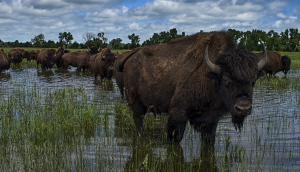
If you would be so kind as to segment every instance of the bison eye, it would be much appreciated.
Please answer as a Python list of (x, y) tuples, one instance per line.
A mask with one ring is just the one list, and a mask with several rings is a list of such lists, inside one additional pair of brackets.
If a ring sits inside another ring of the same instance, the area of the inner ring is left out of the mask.
[(223, 81), (226, 87), (229, 87), (232, 83), (232, 79), (229, 77), (225, 75), (223, 75)]

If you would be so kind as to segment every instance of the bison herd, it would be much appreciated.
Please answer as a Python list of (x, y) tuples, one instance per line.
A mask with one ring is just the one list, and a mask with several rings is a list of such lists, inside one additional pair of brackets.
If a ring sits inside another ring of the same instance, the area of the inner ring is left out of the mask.
[(36, 60), (43, 70), (50, 69), (54, 64), (59, 68), (67, 70), (70, 66), (77, 67), (77, 72), (83, 70), (93, 72), (96, 80), (98, 75), (103, 79), (111, 80), (114, 75), (123, 99), (125, 96), (128, 105), (132, 111), (135, 125), (139, 133), (143, 136), (143, 119), (145, 114), (149, 112), (158, 113), (167, 113), (169, 117), (167, 127), (167, 141), (179, 143), (183, 137), (187, 122), (197, 131), (201, 132), (202, 143), (214, 144), (217, 125), (222, 116), (230, 112), (235, 129), (241, 129), (246, 116), (251, 114), (252, 106), (253, 88), (256, 80), (265, 74), (274, 75), (282, 70), (286, 75), (290, 68), (291, 61), (288, 56), (282, 56), (277, 52), (267, 52), (263, 46), (263, 53), (253, 53), (239, 48), (230, 34), (222, 32), (199, 33), (172, 40), (166, 43), (137, 48), (120, 54), (112, 52), (109, 48), (100, 49), (93, 47), (87, 51), (67, 52), (60, 46), (56, 51), (52, 49), (47, 49), (26, 52), (22, 49), (11, 49), (7, 55), (0, 49), (0, 70), (8, 70), (11, 63), (20, 63), (25, 57), (29, 60)]

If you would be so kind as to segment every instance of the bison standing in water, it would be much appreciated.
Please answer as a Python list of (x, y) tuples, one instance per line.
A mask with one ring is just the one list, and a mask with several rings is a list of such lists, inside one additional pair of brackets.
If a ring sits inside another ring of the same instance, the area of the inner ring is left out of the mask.
[[(267, 73), (265, 74), (274, 75), (278, 72), (282, 71), (286, 75), (289, 70), (290, 70), (291, 60), (288, 56), (280, 56), (282, 55), (278, 52), (274, 51), (268, 51), (267, 53), (268, 59), (266, 64), (263, 68), (262, 70), (263, 70)], [(264, 53), (256, 53), (261, 59)]]
[(38, 55), (37, 60), (37, 67), (38, 69), (38, 65), (41, 64), (41, 66), (42, 70), (47, 69), (51, 69), (54, 63), (54, 58), (53, 60), (55, 51), (55, 49), (53, 53), (53, 49), (43, 49), (43, 51), (42, 49)]
[(210, 33), (200, 33), (182, 38), (176, 39), (167, 43), (144, 47), (122, 61), (119, 66), (119, 70), (124, 73), (124, 80), (126, 99), (129, 106), (132, 110), (135, 124), (139, 132), (143, 135), (143, 118), (145, 114), (150, 108), (154, 109), (156, 113), (160, 113), (164, 112), (169, 114), (167, 129), (167, 137), (169, 141), (174, 141), (178, 144), (182, 139), (188, 121), (196, 130), (201, 132), (202, 142), (214, 144), (215, 140), (215, 135), (218, 122), (225, 113), (230, 112), (234, 126), (240, 130), (243, 124), (245, 117), (251, 113), (253, 89), (256, 80), (265, 73), (261, 71), (267, 60), (267, 54), (260, 61), (256, 54), (245, 50), (239, 50), (232, 36), (225, 32), (212, 32)]
[(0, 72), (2, 72), (2, 70), (8, 70), (10, 67), (10, 60), (9, 62), (6, 54), (3, 50), (2, 48), (0, 51)]
[(102, 81), (105, 78), (110, 81), (113, 76), (114, 67), (114, 63), (118, 56), (119, 55), (115, 56), (111, 51), (109, 48), (106, 48), (101, 51), (100, 55), (97, 55), (96, 59), (95, 57), (94, 71), (93, 69), (95, 76), (95, 80), (97, 80), (97, 76), (99, 73)]

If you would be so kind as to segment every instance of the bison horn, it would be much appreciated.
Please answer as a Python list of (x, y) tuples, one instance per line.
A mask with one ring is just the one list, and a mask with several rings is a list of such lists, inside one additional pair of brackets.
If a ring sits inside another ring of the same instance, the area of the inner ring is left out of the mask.
[(117, 50), (117, 56), (114, 57), (117, 59), (119, 55)]
[(263, 56), (261, 60), (259, 61), (257, 65), (258, 65), (258, 70), (260, 70), (264, 67), (267, 62), (267, 52), (265, 47), (263, 43), (261, 43), (263, 47)]
[(103, 50), (101, 53), (102, 61), (103, 60), (105, 60), (105, 56), (102, 55), (103, 54)]
[(204, 60), (206, 65), (209, 70), (214, 73), (218, 74), (222, 73), (221, 72), (220, 66), (214, 64), (209, 60), (208, 53), (208, 44), (205, 51)]

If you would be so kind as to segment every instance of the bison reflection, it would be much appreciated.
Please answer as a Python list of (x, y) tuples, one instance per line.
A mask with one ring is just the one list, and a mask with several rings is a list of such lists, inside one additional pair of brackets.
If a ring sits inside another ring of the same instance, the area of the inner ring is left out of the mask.
[(143, 118), (149, 107), (155, 107), (155, 113), (160, 113), (164, 112), (169, 114), (167, 129), (167, 136), (169, 141), (174, 141), (178, 143), (181, 141), (188, 121), (196, 130), (201, 132), (203, 142), (214, 143), (216, 130), (218, 122), (225, 112), (231, 112), (232, 120), (236, 128), (242, 128), (245, 117), (251, 113), (253, 88), (256, 80), (265, 73), (261, 71), (267, 60), (267, 54), (260, 61), (257, 55), (248, 51), (238, 49), (231, 35), (225, 32), (212, 32), (210, 33), (200, 33), (174, 40), (168, 43), (144, 47), (119, 63), (119, 71), (123, 70), (126, 99), (129, 107), (132, 109), (135, 125), (140, 133), (143, 134)]

